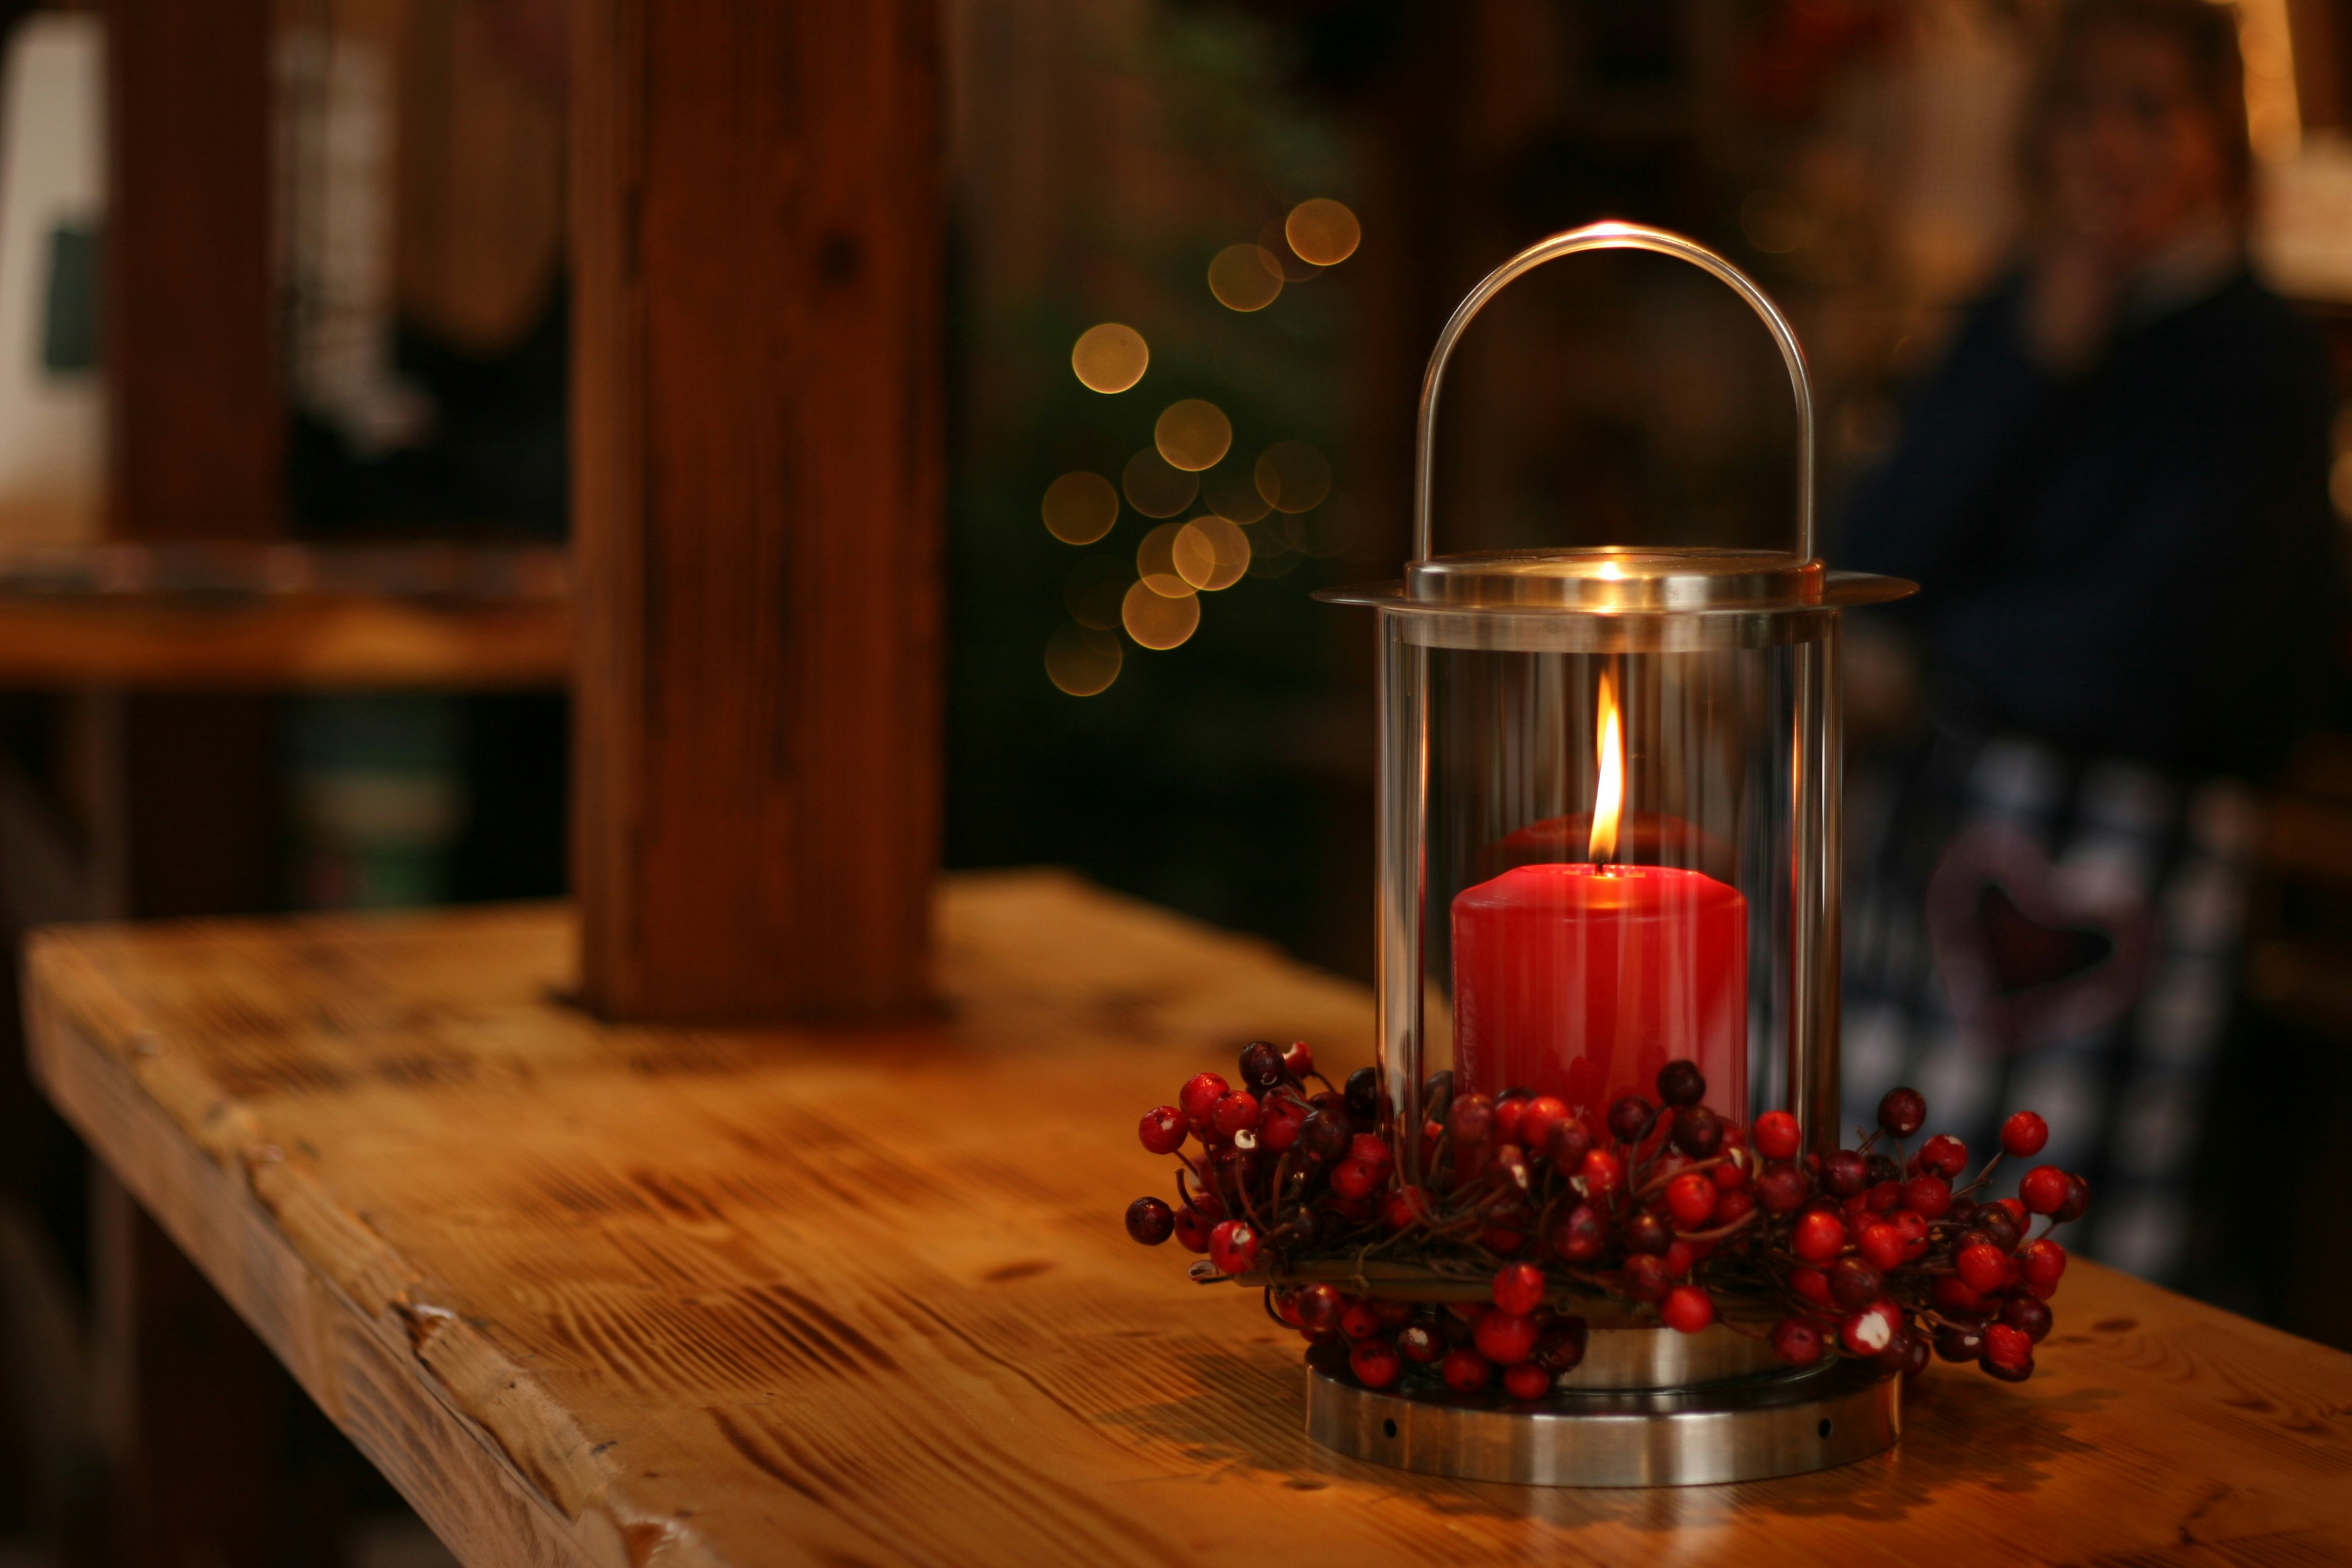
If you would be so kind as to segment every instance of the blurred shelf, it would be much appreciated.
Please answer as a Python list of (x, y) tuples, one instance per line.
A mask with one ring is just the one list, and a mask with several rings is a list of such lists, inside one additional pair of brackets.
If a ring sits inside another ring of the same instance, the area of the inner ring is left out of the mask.
[(567, 552), (551, 547), (496, 548), (445, 545), (106, 544), (82, 548), (0, 549), (0, 687), (120, 687), (155, 689), (556, 689), (569, 681), (572, 637), (572, 583)]

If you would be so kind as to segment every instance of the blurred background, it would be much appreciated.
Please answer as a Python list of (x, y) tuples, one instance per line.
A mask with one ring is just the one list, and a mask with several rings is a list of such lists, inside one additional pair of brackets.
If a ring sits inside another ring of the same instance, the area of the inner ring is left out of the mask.
[[(1965, 306), (2014, 259), (2027, 217), (2017, 143), (2054, 5), (2016, 0), (946, 0), (951, 173), (950, 867), (1056, 863), (1351, 975), (1370, 976), (1373, 727), (1370, 617), (1313, 604), (1316, 587), (1393, 575), (1405, 546), (1412, 422), (1425, 353), (1454, 302), (1501, 258), (1545, 233), (1607, 216), (1677, 228), (1728, 254), (1782, 301), (1812, 356), (1832, 563), (1850, 494), (1897, 444), (1907, 392), (1941, 360)], [(537, 603), (562, 596), (565, 503), (564, 16), (561, 0), (277, 0), (253, 96), (282, 410), (257, 437), (272, 487), (268, 527), (189, 526), (183, 539), (273, 531), (284, 543), (237, 552), (108, 536), (117, 493), (105, 408), (110, 21), (103, 8), (0, 5), (0, 594), (76, 613), (117, 595), (265, 597), (290, 574), (343, 572), (362, 593)], [(0, 923), (102, 915), (385, 907), (563, 892), (565, 710), (555, 678), (486, 689), (148, 698), (68, 672), (0, 691)], [(1739, 300), (1686, 267), (1632, 255), (1545, 269), (1501, 298), (1457, 358), (1437, 466), (1442, 549), (1611, 542), (1771, 543), (1787, 533), (1793, 426), (1778, 356)], [(2352, 1095), (2352, 721), (2322, 717), (2283, 765), (2260, 770), (2237, 963), (2168, 1281), (2294, 1331), (2352, 1348), (2344, 1240), (2311, 1217), (2352, 1173), (2352, 1143), (2327, 1131)], [(80, 1151), (25, 1083), (12, 1046), (0, 1106), (0, 1564), (97, 1559), (87, 1359), (89, 1173)], [(2254, 177), (2253, 258), (2338, 365), (2352, 358), (2352, 2), (2247, 0), (2234, 9)], [(287, 1521), (287, 1561), (388, 1567), (447, 1560), (324, 1422), (289, 1394), (285, 1452), (314, 1504)], [(1927, 714), (1909, 630), (1857, 626), (1849, 671), (1857, 834), (1882, 825)], [(2352, 518), (2352, 407), (2335, 422), (2335, 503)]]

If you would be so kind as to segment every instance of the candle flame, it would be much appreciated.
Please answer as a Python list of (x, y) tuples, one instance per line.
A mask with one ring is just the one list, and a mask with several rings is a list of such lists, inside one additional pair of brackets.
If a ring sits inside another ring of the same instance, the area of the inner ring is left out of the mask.
[(1612, 680), (1605, 671), (1600, 680), (1598, 698), (1598, 732), (1599, 774), (1589, 847), (1591, 860), (1597, 865), (1608, 866), (1615, 860), (1623, 795), (1623, 753), (1619, 708)]

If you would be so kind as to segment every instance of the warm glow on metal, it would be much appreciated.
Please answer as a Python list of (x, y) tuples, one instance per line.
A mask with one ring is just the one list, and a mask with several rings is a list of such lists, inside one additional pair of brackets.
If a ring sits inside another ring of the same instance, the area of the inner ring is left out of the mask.
[(1074, 545), (1089, 544), (1102, 538), (1116, 523), (1118, 513), (1118, 494), (1107, 479), (1092, 471), (1079, 470), (1062, 475), (1046, 489), (1041, 510), (1046, 528), (1056, 539)]
[(1276, 443), (1262, 454), (1255, 466), (1255, 480), (1261, 496), (1274, 510), (1286, 512), (1304, 512), (1321, 503), (1330, 492), (1331, 476), (1328, 461), (1314, 447), (1302, 441), (1290, 440)]
[(1101, 323), (1081, 334), (1072, 352), (1071, 363), (1077, 379), (1090, 389), (1104, 394), (1122, 393), (1138, 384), (1146, 372), (1150, 357), (1147, 342), (1137, 330), (1120, 323)]
[(1624, 790), (1624, 763), (1620, 713), (1613, 680), (1605, 671), (1600, 680), (1598, 698), (1598, 736), (1599, 773), (1589, 846), (1589, 858), (1593, 863), (1605, 866), (1615, 862)]
[(1220, 251), (1209, 265), (1208, 280), (1213, 295), (1228, 309), (1242, 312), (1256, 311), (1272, 303), (1284, 288), (1279, 263), (1256, 244), (1239, 244)]
[(1198, 494), (1200, 482), (1196, 475), (1172, 467), (1155, 449), (1146, 448), (1136, 452), (1122, 470), (1121, 488), (1129, 504), (1142, 515), (1154, 518), (1172, 517), (1185, 510)]
[(1248, 570), (1252, 552), (1247, 534), (1238, 524), (1213, 514), (1186, 523), (1177, 535), (1171, 551), (1174, 569), (1184, 581), (1198, 591), (1220, 591), (1240, 581)]
[(1187, 471), (1206, 470), (1220, 462), (1231, 447), (1234, 434), (1229, 419), (1216, 405), (1201, 399), (1183, 399), (1166, 407), (1155, 424), (1154, 439), (1158, 452), (1171, 467)]
[(1297, 204), (1285, 222), (1285, 233), (1292, 250), (1303, 260), (1322, 268), (1346, 260), (1357, 249), (1361, 238), (1360, 226), (1354, 213), (1343, 204), (1329, 198), (1315, 198)]
[(1141, 647), (1156, 650), (1172, 649), (1186, 641), (1198, 626), (1201, 614), (1199, 598), (1188, 593), (1181, 598), (1169, 598), (1152, 591), (1144, 582), (1139, 582), (1128, 590), (1122, 607), (1122, 617), (1128, 634)]
[(1160, 525), (1148, 532), (1138, 548), (1136, 565), (1141, 584), (1154, 593), (1168, 598), (1190, 597), (1195, 588), (1178, 569), (1174, 553), (1177, 541), (1185, 525), (1171, 522)]
[(1108, 632), (1077, 626), (1066, 626), (1057, 629), (1047, 641), (1044, 661), (1049, 679), (1061, 690), (1072, 696), (1092, 696), (1108, 688), (1117, 679), (1123, 662), (1123, 651), (1116, 637)]

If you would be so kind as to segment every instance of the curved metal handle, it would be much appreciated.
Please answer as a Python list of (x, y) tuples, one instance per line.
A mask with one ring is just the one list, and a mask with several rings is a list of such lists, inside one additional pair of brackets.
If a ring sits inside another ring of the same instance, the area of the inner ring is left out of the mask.
[(1518, 253), (1488, 275), (1459, 305), (1440, 333), (1426, 372), (1421, 399), (1416, 447), (1414, 521), (1415, 560), (1427, 560), (1433, 552), (1434, 483), (1433, 459), (1440, 384), (1456, 342), (1473, 320), (1504, 287), (1543, 263), (1588, 250), (1640, 250), (1678, 258), (1701, 268), (1738, 292), (1770, 330), (1785, 361), (1795, 399), (1799, 451), (1796, 504), (1796, 558), (1810, 561), (1814, 555), (1814, 414), (1809, 371), (1794, 331), (1773, 301), (1754, 281), (1725, 258), (1684, 236), (1642, 226), (1605, 221), (1549, 237)]

